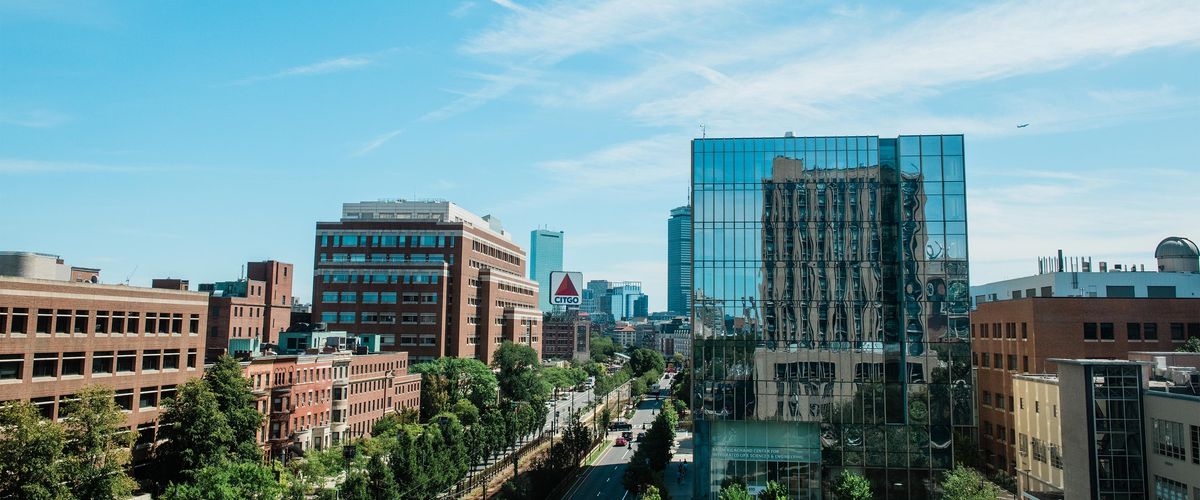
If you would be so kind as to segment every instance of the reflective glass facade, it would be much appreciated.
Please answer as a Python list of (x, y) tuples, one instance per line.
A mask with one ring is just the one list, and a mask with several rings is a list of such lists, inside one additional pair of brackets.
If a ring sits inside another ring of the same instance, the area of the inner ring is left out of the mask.
[(692, 277), (691, 256), (692, 252), (691, 213), (691, 206), (683, 206), (671, 210), (668, 222), (668, 277), (667, 300), (668, 310), (680, 315), (690, 314), (690, 301), (692, 285)]
[(785, 482), (796, 498), (819, 498), (842, 468), (854, 469), (871, 479), (878, 498), (927, 498), (937, 471), (953, 467), (956, 437), (973, 435), (975, 421), (969, 339), (967, 233), (962, 135), (879, 137), (872, 136), (703, 139), (693, 140), (693, 353), (696, 498), (714, 498), (722, 482), (738, 476), (754, 489), (771, 480)]

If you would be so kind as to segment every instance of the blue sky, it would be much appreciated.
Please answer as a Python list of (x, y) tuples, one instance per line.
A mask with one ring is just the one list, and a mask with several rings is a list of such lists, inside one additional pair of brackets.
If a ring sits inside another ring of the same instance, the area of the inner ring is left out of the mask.
[(1167, 235), (1200, 236), (1195, 215), (1200, 169), (1194, 152), (1200, 107), (1200, 2), (834, 3), (616, 0), (572, 3), (496, 2), (0, 2), (0, 248), (58, 253), (74, 265), (102, 267), (104, 281), (140, 284), (168, 275), (200, 282), (235, 278), (244, 261), (274, 258), (297, 263), (298, 297), (308, 299), (315, 221), (337, 219), (341, 202), (405, 197), (450, 199), (479, 214), (495, 213), (525, 248), (530, 230), (544, 225), (566, 231), (566, 265), (592, 279), (643, 280), (653, 309), (665, 309), (666, 220), (670, 209), (687, 202), (689, 145), (704, 123), (710, 136), (965, 133), (973, 283), (1033, 273), (1037, 257), (1057, 250), (1124, 263), (1151, 264), (1154, 244)]

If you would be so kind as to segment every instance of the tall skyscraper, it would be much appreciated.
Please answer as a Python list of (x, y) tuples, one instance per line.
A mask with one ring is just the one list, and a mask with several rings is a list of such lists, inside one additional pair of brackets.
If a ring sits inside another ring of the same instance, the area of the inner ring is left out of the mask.
[(692, 246), (692, 215), (690, 206), (682, 206), (671, 210), (668, 222), (668, 310), (675, 313), (686, 315), (690, 313), (692, 280), (691, 258)]
[(553, 307), (550, 303), (550, 297), (553, 292), (550, 288), (550, 274), (554, 271), (563, 271), (563, 247), (564, 233), (560, 231), (554, 231), (543, 229), (531, 230), (529, 279), (537, 281), (542, 292), (538, 304), (540, 309), (545, 312), (553, 311)]
[(527, 256), (493, 216), (480, 217), (450, 202), (387, 200), (377, 202), (345, 203), (340, 222), (317, 222), (315, 235), (316, 259), (313, 280), (313, 318), (356, 336), (377, 336), (382, 351), (406, 351), (415, 363), (446, 356), (471, 357), (487, 362), (504, 340), (529, 345), (540, 354), (542, 312), (537, 309), (538, 284), (524, 277)]
[(956, 442), (974, 435), (975, 420), (968, 312), (969, 304), (963, 145), (962, 135), (879, 138), (875, 136), (696, 139), (692, 155), (694, 334), (695, 497), (712, 498), (723, 480), (737, 477), (756, 487), (770, 480), (783, 482), (796, 498), (816, 498), (844, 468), (862, 473), (870, 480), (877, 498), (928, 498), (939, 471), (953, 467)]

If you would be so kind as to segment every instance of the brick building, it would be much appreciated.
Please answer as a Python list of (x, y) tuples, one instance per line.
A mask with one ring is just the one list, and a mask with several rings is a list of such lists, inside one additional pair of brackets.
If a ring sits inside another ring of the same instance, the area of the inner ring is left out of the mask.
[(537, 309), (538, 283), (525, 278), (526, 254), (492, 216), (479, 217), (447, 201), (395, 201), (346, 203), (339, 222), (318, 222), (316, 228), (313, 297), (313, 319), (354, 335), (378, 334), (382, 351), (407, 351), (415, 362), (447, 356), (472, 357), (488, 362), (496, 348), (505, 340), (529, 345), (541, 354), (542, 313)]
[(582, 313), (577, 310), (570, 311), (546, 313), (543, 320), (542, 330), (543, 344), (543, 356), (548, 359), (587, 361), (590, 356), (590, 338), (592, 326), (588, 313)]
[[(248, 262), (247, 267), (247, 277), (238, 280), (199, 285), (200, 290), (211, 294), (209, 309), (209, 320), (206, 359), (211, 362), (224, 353), (243, 354), (258, 352), (261, 344), (274, 343), (278, 340), (278, 333), (290, 326), (291, 314), (293, 265), (269, 260), (261, 262)], [(155, 284), (170, 285), (170, 280), (155, 280)]]
[(257, 400), (258, 409), (266, 416), (258, 441), (272, 457), (314, 449), (324, 449), (354, 438), (369, 436), (374, 423), (387, 414), (420, 407), (420, 374), (408, 374), (407, 352), (356, 355), (343, 351), (328, 353), (254, 357), (242, 362)]
[(0, 401), (31, 400), (47, 418), (57, 418), (62, 404), (84, 386), (98, 384), (114, 388), (117, 404), (127, 411), (127, 427), (138, 430), (138, 455), (154, 441), (161, 402), (173, 396), (178, 385), (203, 374), (201, 355), (204, 349), (208, 296), (198, 292), (95, 284), (88, 275), (74, 282), (69, 272), (60, 279), (41, 279), (0, 275)]
[(982, 303), (971, 313), (973, 361), (977, 373), (981, 445), (991, 466), (1012, 473), (1016, 466), (1016, 434), (1013, 414), (1018, 410), (1012, 388), (1013, 375), (1057, 373), (1058, 368), (1049, 358), (1098, 359), (1125, 359), (1132, 351), (1173, 351), (1192, 336), (1200, 337), (1200, 299), (1185, 298), (1167, 299), (1142, 298), (1060, 297), (1035, 297)]

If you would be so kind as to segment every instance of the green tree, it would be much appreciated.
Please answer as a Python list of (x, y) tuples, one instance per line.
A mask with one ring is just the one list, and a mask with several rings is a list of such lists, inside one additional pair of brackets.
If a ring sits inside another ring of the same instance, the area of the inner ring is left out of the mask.
[(1195, 353), (1200, 352), (1200, 337), (1196, 337), (1192, 336), (1194, 337), (1189, 337), (1183, 345), (1176, 349), (1177, 352), (1188, 352)]
[(352, 471), (338, 488), (339, 493), (341, 498), (345, 500), (373, 500), (370, 491), (369, 480), (366, 473), (359, 471)]
[(225, 460), (234, 448), (235, 434), (221, 410), (216, 396), (204, 380), (192, 379), (178, 387), (176, 397), (167, 400), (160, 418), (160, 434), (166, 440), (154, 452), (162, 468), (165, 480), (180, 480), (185, 474)]
[(671, 392), (672, 396), (690, 407), (691, 395), (691, 375), (690, 370), (683, 369), (677, 373), (672, 382)]
[(529, 346), (505, 341), (502, 345), (494, 354), (492, 364), (499, 372), (497, 378), (501, 396), (511, 401), (536, 402), (540, 404), (546, 400), (549, 394), (549, 386), (540, 376), (540, 367), (537, 357), (537, 353)]
[(256, 399), (251, 390), (251, 382), (244, 374), (243, 368), (237, 360), (227, 355), (223, 355), (205, 372), (204, 379), (215, 396), (219, 410), (224, 414), (233, 433), (233, 442), (231, 451), (237, 452), (242, 460), (261, 460), (263, 451), (258, 447), (256, 438), (263, 422), (263, 416), (256, 408)]
[(836, 479), (833, 489), (834, 500), (870, 500), (873, 496), (870, 483), (865, 477), (852, 471), (843, 469)]
[(942, 494), (944, 498), (959, 500), (993, 500), (999, 496), (1001, 491), (997, 486), (985, 480), (984, 476), (974, 469), (968, 468), (958, 463), (954, 469), (944, 472), (941, 483)]
[(137, 484), (126, 472), (131, 456), (131, 449), (136, 436), (131, 432), (121, 430), (126, 418), (115, 401), (112, 388), (97, 386), (87, 386), (77, 393), (78, 399), (69, 401), (62, 409), (65, 414), (62, 423), (66, 439), (65, 459), (62, 464), (67, 484), (73, 495), (79, 498), (100, 499), (127, 499)]
[(369, 494), (369, 498), (381, 500), (396, 500), (400, 498), (400, 494), (391, 469), (386, 466), (379, 455), (370, 456), (367, 466), (367, 491)]
[(788, 500), (790, 497), (790, 492), (785, 484), (769, 480), (764, 490), (758, 494), (757, 499), (760, 500)]
[(718, 500), (753, 500), (745, 485), (739, 482), (734, 482), (722, 487), (719, 492)]
[(220, 461), (197, 470), (194, 475), (194, 482), (173, 484), (168, 487), (162, 498), (170, 500), (273, 500), (280, 497), (284, 489), (282, 484), (277, 480), (273, 471), (260, 463), (247, 461)]
[(36, 407), (27, 401), (14, 401), (0, 405), (0, 472), (0, 497), (22, 499), (46, 499), (69, 498), (70, 493), (60, 484), (62, 478), (58, 464), (63, 455), (65, 436), (61, 427), (41, 417)]
[(634, 350), (630, 355), (629, 365), (632, 371), (634, 376), (640, 376), (649, 371), (655, 371), (661, 374), (665, 368), (665, 361), (661, 353), (650, 349), (640, 348)]
[(662, 500), (662, 497), (657, 487), (651, 484), (646, 490), (642, 497), (642, 500)]
[(590, 346), (589, 351), (592, 361), (599, 363), (604, 363), (610, 360), (614, 354), (622, 351), (621, 347), (608, 337), (600, 335), (593, 335), (590, 339)]
[[(437, 360), (414, 364), (411, 371), (422, 374), (422, 416), (426, 419), (439, 413), (446, 411), (458, 401), (464, 399), (470, 401), (479, 410), (495, 405), (498, 383), (496, 376), (488, 365), (476, 359), (445, 357)], [(426, 407), (426, 398), (431, 398), (432, 403)], [(429, 391), (424, 387), (432, 382)]]
[(451, 409), (452, 412), (463, 425), (470, 426), (480, 421), (480, 411), (469, 400), (461, 399), (455, 403)]

